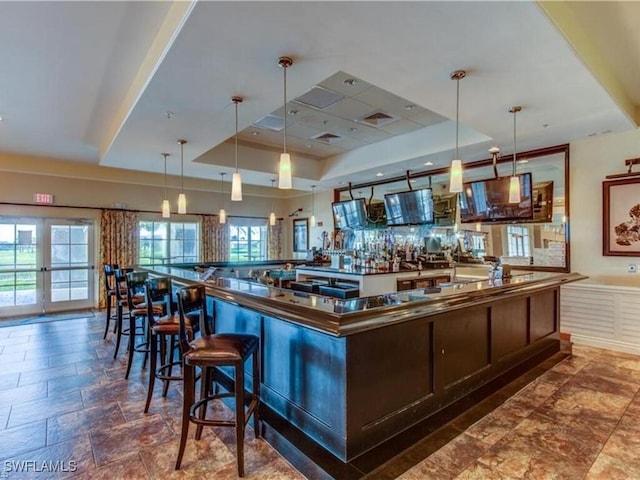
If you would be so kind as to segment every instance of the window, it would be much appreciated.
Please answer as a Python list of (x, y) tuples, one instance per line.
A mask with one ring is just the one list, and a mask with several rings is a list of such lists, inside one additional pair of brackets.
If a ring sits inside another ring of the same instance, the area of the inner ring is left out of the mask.
[(229, 226), (230, 230), (230, 261), (259, 261), (267, 259), (267, 227), (264, 221), (255, 224), (256, 220), (232, 219)]
[(200, 255), (199, 223), (189, 223), (142, 221), (139, 224), (139, 265), (178, 263), (194, 263), (199, 261)]
[(529, 231), (527, 227), (507, 226), (508, 248), (508, 256), (522, 256), (526, 257), (530, 256), (529, 235)]

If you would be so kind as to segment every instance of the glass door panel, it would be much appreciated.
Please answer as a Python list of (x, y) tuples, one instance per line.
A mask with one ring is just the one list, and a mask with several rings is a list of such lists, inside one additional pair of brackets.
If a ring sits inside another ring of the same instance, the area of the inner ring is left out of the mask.
[(30, 221), (19, 219), (1, 219), (0, 224), (0, 311), (17, 315), (38, 312), (42, 295), (41, 286), (39, 280), (41, 269), (41, 253), (38, 247), (38, 241), (41, 230), (42, 221)]
[(94, 288), (93, 283), (94, 275), (92, 236), (93, 225), (86, 222), (69, 222), (57, 220), (47, 222), (49, 238), (49, 246), (47, 262), (45, 269), (47, 274), (46, 299), (49, 311), (88, 307), (93, 306)]

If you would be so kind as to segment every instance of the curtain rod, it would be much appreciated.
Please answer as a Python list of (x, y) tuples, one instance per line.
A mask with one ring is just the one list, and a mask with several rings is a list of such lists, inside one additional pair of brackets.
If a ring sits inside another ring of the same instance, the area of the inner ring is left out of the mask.
[[(122, 208), (99, 207), (79, 206), (44, 204), (23, 203), (15, 202), (0, 202), (0, 205), (17, 206), (42, 207), (69, 208), (67, 209), (81, 209), (101, 211), (110, 210), (128, 211), (138, 213), (155, 213), (159, 214), (162, 212), (146, 210), (138, 210)], [(229, 215), (229, 218), (237, 218), (260, 219), (268, 220), (268, 217), (251, 216), (233, 215)], [(217, 218), (218, 214), (199, 213), (190, 213), (187, 215), (204, 216), (213, 216)], [(284, 220), (281, 216), (278, 220)]]

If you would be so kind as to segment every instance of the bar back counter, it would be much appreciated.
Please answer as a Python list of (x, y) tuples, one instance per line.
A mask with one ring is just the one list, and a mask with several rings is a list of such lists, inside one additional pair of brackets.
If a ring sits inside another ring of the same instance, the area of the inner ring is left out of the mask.
[[(586, 278), (576, 273), (564, 274), (534, 272), (499, 280), (480, 279), (448, 283), (432, 289), (409, 290), (396, 293), (344, 300), (271, 287), (250, 281), (232, 278), (215, 278), (205, 282), (217, 332), (253, 333), (261, 338), (261, 397), (267, 406), (340, 460), (347, 463), (419, 422), (427, 420), (442, 409), (522, 365), (539, 362), (560, 351), (559, 321), (561, 285)], [(176, 286), (200, 282), (197, 272), (171, 267), (152, 267), (152, 273), (171, 276)], [(251, 370), (246, 375), (246, 389), (251, 390)]]

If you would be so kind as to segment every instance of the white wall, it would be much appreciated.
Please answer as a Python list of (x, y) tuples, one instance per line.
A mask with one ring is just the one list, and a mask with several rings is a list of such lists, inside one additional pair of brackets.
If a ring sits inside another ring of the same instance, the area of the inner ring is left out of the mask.
[(601, 135), (570, 143), (570, 232), (571, 270), (590, 276), (594, 281), (608, 283), (624, 283), (640, 286), (640, 274), (627, 274), (627, 264), (632, 263), (640, 263), (640, 257), (614, 257), (602, 255), (602, 183), (607, 175), (626, 172), (625, 159), (640, 157), (640, 129), (623, 133)]

